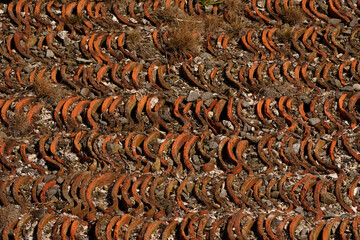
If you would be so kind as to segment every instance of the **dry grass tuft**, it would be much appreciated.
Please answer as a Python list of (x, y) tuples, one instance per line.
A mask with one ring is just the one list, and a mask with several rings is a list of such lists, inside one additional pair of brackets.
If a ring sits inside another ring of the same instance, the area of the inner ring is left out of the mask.
[(16, 221), (19, 217), (20, 216), (20, 212), (18, 208), (17, 208), (13, 205), (9, 205), (11, 206), (1, 206), (0, 209), (0, 231), (9, 224)]
[(142, 42), (143, 38), (139, 29), (135, 29), (126, 32), (126, 45), (132, 49), (132, 50), (136, 50), (135, 51), (140, 49), (142, 45)]
[(283, 14), (281, 17), (284, 22), (287, 23), (291, 25), (300, 24), (304, 19), (304, 14), (300, 8), (298, 7), (290, 7), (286, 10), (283, 10)]
[(277, 37), (279, 41), (280, 42), (284, 43), (290, 41), (292, 39), (293, 33), (293, 29), (291, 27), (287, 26), (282, 29), (277, 31), (276, 34)]
[(43, 77), (44, 78), (36, 78), (33, 85), (36, 95), (43, 98), (51, 103), (56, 103), (61, 100), (61, 98), (67, 93), (61, 87), (55, 88), (53, 85), (47, 78)]
[(185, 52), (197, 53), (200, 49), (203, 38), (204, 31), (205, 27), (205, 23), (202, 19), (198, 19), (193, 16), (187, 14), (176, 6), (171, 8), (162, 10), (159, 10), (156, 14), (157, 19), (164, 23), (168, 26), (169, 32), (169, 38), (166, 42), (168, 48), (171, 52), (184, 54)]
[(224, 4), (225, 8), (228, 13), (230, 22), (236, 21), (237, 20), (242, 16), (244, 15), (244, 11), (246, 4), (241, 0), (225, 0)]
[(174, 27), (179, 19), (181, 20), (185, 19), (189, 17), (189, 15), (188, 15), (178, 7), (169, 7), (171, 8), (159, 10), (155, 12), (155, 16), (158, 20), (167, 24), (171, 27)]
[(179, 27), (171, 29), (170, 34), (170, 38), (167, 45), (169, 49), (173, 52), (179, 53), (183, 53), (183, 54), (187, 52), (196, 53), (200, 50), (202, 38), (200, 34), (185, 26), (179, 26)]
[(224, 28), (226, 23), (225, 22), (223, 19), (216, 15), (206, 15), (205, 19), (204, 20), (204, 29), (205, 33), (216, 32), (220, 31)]
[(11, 133), (14, 137), (18, 137), (27, 135), (32, 129), (32, 125), (28, 123), (26, 117), (24, 113), (17, 113), (19, 114), (15, 114), (11, 119), (10, 117), (10, 126), (9, 126)]
[(79, 26), (83, 23), (84, 19), (83, 17), (75, 15), (71, 15), (71, 16), (68, 20), (72, 25)]

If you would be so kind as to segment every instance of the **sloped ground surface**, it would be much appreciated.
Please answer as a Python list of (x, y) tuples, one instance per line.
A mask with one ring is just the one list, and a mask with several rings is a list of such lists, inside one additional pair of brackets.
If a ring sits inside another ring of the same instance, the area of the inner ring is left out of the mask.
[(227, 0), (218, 2), (174, 1), (72, 1), (22, 0), (0, 4), (1, 29), (0, 42), (1, 59), (0, 106), (1, 129), (0, 136), (0, 239), (298, 239), (359, 239), (360, 216), (359, 182), (360, 142), (360, 97), (359, 28), (360, 2), (351, 0), (304, 1), (256, 0), (249, 1)]

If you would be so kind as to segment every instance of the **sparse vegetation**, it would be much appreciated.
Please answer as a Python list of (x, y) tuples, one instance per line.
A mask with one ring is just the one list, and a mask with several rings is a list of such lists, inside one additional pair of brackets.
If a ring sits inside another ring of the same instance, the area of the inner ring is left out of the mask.
[(176, 7), (160, 11), (157, 14), (157, 18), (164, 22), (166, 22), (169, 28), (169, 34), (167, 42), (167, 46), (170, 51), (183, 54), (187, 52), (195, 53), (199, 51), (203, 37), (205, 23), (202, 19), (198, 19), (193, 16), (188, 15), (180, 9)]
[(60, 88), (61, 87), (55, 88), (53, 85), (46, 77), (41, 77), (43, 78), (36, 78), (33, 85), (36, 95), (43, 98), (51, 103), (57, 103), (65, 94), (66, 93), (64, 89)]
[(126, 32), (126, 42), (127, 46), (131, 48), (133, 50), (138, 51), (141, 46), (143, 38), (142, 39), (141, 33), (139, 29), (135, 29)]
[(293, 35), (293, 29), (289, 26), (287, 26), (282, 29), (277, 31), (276, 34), (277, 37), (279, 41), (285, 43), (283, 42), (287, 42), (291, 40)]
[(194, 53), (198, 52), (200, 48), (201, 44), (201, 36), (199, 33), (195, 32), (190, 28), (188, 28), (185, 23), (185, 26), (182, 26), (175, 28), (172, 29), (170, 38), (168, 42), (168, 48), (174, 52), (181, 53), (185, 53), (188, 51)]
[(0, 209), (0, 231), (9, 224), (16, 221), (19, 217), (20, 216), (20, 212), (18, 208), (17, 209), (14, 205), (11, 205), (7, 206), (1, 206)]
[(216, 15), (207, 15), (204, 20), (204, 25), (205, 31), (206, 33), (213, 32), (221, 31), (224, 28), (225, 24), (224, 20), (218, 16)]
[[(250, 22), (249, 21), (243, 14), (236, 19), (230, 23), (230, 28), (229, 30), (234, 38), (239, 37), (243, 35), (249, 27)], [(256, 27), (257, 23), (253, 24), (251, 24), (253, 28)]]
[(259, 94), (260, 94), (266, 97), (280, 98), (282, 96), (295, 96), (298, 90), (295, 86), (289, 83), (285, 82), (284, 83), (270, 84), (265, 86), (261, 88)]
[(219, 4), (224, 3), (224, 0), (217, 1), (207, 0), (201, 0), (199, 1), (201, 5), (202, 6), (206, 6)]
[(83, 17), (76, 15), (71, 15), (70, 19), (69, 17), (69, 22), (73, 25), (81, 25), (83, 23), (84, 19)]
[(301, 23), (304, 19), (304, 14), (301, 10), (300, 8), (296, 7), (289, 7), (286, 11), (284, 8), (283, 13), (282, 17), (281, 15), (283, 21), (288, 24), (293, 25)]
[(19, 114), (15, 114), (11, 119), (10, 117), (10, 126), (11, 134), (16, 137), (24, 136), (30, 132), (32, 128), (31, 124), (28, 123), (26, 117), (24, 113), (17, 113)]
[(245, 3), (241, 0), (226, 0), (224, 3), (225, 8), (228, 14), (230, 22), (233, 22), (240, 19), (239, 18), (244, 15)]

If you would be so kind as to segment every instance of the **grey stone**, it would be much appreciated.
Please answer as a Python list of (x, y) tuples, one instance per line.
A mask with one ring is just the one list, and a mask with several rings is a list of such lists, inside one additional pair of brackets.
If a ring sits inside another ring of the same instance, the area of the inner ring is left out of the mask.
[(44, 178), (44, 182), (48, 182), (54, 179), (55, 177), (55, 175), (48, 175)]
[(213, 99), (209, 99), (205, 101), (204, 102), (205, 106), (209, 107), (213, 101)]
[(26, 65), (28, 66), (25, 66), (23, 70), (27, 73), (30, 73), (33, 69), (34, 68), (30, 65)]
[(54, 58), (55, 56), (55, 55), (52, 50), (48, 49), (47, 49), (46, 53), (46, 57), (49, 58)]
[(277, 23), (277, 21), (276, 20), (273, 20), (269, 21), (269, 24), (272, 25), (276, 25)]
[(278, 141), (282, 139), (284, 135), (283, 133), (278, 135), (276, 136), (278, 137), (276, 137)]
[(93, 62), (90, 60), (78, 57), (77, 59), (76, 57), (76, 61), (85, 63), (89, 63)]
[[(47, 192), (48, 197), (52, 197), (53, 196), (58, 192), (58, 188), (56, 187), (52, 187), (54, 188), (50, 188)], [(57, 186), (59, 185), (54, 185)]]
[(354, 90), (356, 91), (360, 91), (360, 84), (354, 84), (353, 87)]
[(205, 12), (210, 13), (212, 10), (213, 6), (212, 5), (208, 5), (206, 6), (205, 7)]
[(147, 83), (145, 86), (146, 89), (148, 90), (152, 89), (152, 83)]
[(193, 161), (195, 165), (199, 165), (200, 164), (200, 160), (198, 155), (193, 155), (192, 157), (192, 161)]
[(354, 90), (353, 86), (348, 85), (339, 89), (342, 91), (353, 91)]
[(67, 37), (68, 32), (66, 31), (59, 31), (57, 34), (58, 37), (63, 40)]
[(246, 123), (245, 123), (243, 127), (243, 132), (245, 132), (245, 133), (250, 131), (251, 130), (251, 126)]
[(352, 19), (352, 20), (349, 24), (350, 27), (354, 27), (357, 23), (358, 25), (358, 20), (359, 19), (356, 18)]
[(300, 148), (300, 143), (297, 143), (293, 144), (293, 149), (296, 155), (297, 153), (298, 155)]
[(333, 18), (332, 17), (329, 21), (329, 23), (335, 25), (335, 26), (341, 23), (341, 19)]
[(227, 191), (226, 193), (225, 189), (221, 189), (220, 192), (219, 196), (222, 198), (226, 198), (227, 196)]
[(245, 101), (243, 102), (242, 103), (242, 107), (247, 108), (251, 106), (250, 102)]
[(80, 94), (84, 96), (87, 96), (90, 90), (87, 88), (83, 88), (82, 90), (81, 88)]
[(62, 177), (58, 177), (56, 181), (57, 181), (57, 183), (61, 184), (62, 182), (63, 184), (64, 180)]
[(218, 147), (218, 143), (214, 142), (216, 141), (212, 141), (209, 143), (209, 147), (212, 149), (216, 149)]
[(190, 91), (189, 95), (188, 95), (186, 100), (189, 102), (196, 101), (200, 96), (200, 94), (198, 92), (194, 91)]
[(294, 210), (295, 212), (300, 214), (303, 215), (304, 215), (304, 209), (303, 208), (299, 206), (300, 207), (296, 207)]
[(331, 84), (339, 88), (343, 87), (342, 86), (341, 82), (339, 80), (335, 79), (331, 79), (330, 82)]
[(123, 117), (119, 118), (120, 123), (124, 124), (128, 123), (128, 122), (127, 118)]
[(319, 123), (320, 123), (320, 119), (318, 118), (310, 118), (308, 121), (310, 125), (314, 125), (313, 126)]
[(191, 182), (190, 182), (186, 184), (186, 188), (189, 193), (191, 193), (195, 185), (195, 183)]
[(343, 92), (339, 92), (335, 94), (336, 99), (339, 99), (343, 94)]
[(96, 97), (93, 92), (90, 92), (88, 96), (89, 99), (95, 99)]
[(65, 37), (64, 42), (65, 46), (67, 46), (71, 44), (71, 39), (67, 37)]
[(271, 197), (274, 198), (279, 198), (280, 194), (279, 195), (279, 191), (272, 191), (271, 193)]
[(214, 95), (214, 94), (210, 92), (206, 92), (201, 95), (201, 100), (204, 101), (211, 99), (213, 99)]
[(1, 139), (6, 138), (7, 138), (6, 132), (5, 134), (3, 131), (0, 131), (0, 138), (3, 138)]
[(230, 122), (232, 121), (224, 120), (222, 122), (224, 126), (228, 127), (232, 132), (234, 129), (234, 127), (232, 123)]

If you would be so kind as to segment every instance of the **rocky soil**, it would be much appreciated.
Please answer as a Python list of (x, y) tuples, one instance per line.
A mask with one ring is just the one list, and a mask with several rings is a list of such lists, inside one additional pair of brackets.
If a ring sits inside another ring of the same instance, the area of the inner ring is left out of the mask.
[(360, 2), (351, 0), (253, 0), (189, 1), (181, 0), (108, 0), (102, 1), (21, 0), (0, 2), (0, 122), (0, 239), (284, 239), (359, 239), (360, 209), (360, 93), (359, 30)]

